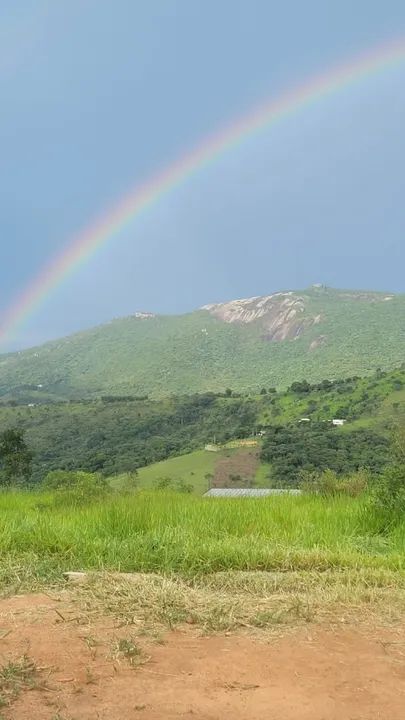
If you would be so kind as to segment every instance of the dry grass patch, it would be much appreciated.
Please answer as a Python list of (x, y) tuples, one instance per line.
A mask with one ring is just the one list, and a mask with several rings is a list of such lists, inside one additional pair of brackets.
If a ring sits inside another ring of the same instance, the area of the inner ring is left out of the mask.
[(274, 630), (277, 626), (295, 626), (309, 622), (360, 619), (373, 617), (395, 622), (403, 616), (405, 608), (405, 576), (400, 572), (365, 570), (271, 573), (263, 572), (223, 572), (191, 579), (153, 574), (115, 575), (90, 575), (89, 582), (71, 589), (82, 616), (91, 621), (104, 614), (112, 615), (119, 623), (133, 626), (138, 634), (158, 635), (163, 629), (171, 629), (185, 624), (194, 625), (206, 632), (219, 632), (258, 628)]

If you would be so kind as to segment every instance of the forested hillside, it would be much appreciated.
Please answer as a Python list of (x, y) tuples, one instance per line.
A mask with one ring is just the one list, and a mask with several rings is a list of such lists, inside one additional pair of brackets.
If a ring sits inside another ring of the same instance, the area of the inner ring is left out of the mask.
[[(254, 437), (263, 445), (263, 461), (278, 467), (277, 477), (287, 479), (287, 466), (292, 479), (297, 475), (290, 470), (301, 456), (300, 467), (313, 464), (316, 456), (323, 467), (329, 466), (344, 471), (351, 467), (369, 466), (378, 471), (387, 453), (387, 439), (393, 426), (405, 421), (405, 369), (388, 373), (380, 371), (365, 379), (354, 378), (311, 385), (306, 381), (295, 381), (286, 392), (278, 392), (272, 387), (263, 387), (258, 394), (240, 394), (230, 389), (223, 393), (175, 397), (160, 401), (127, 397), (107, 396), (95, 401), (65, 402), (32, 406), (17, 405), (12, 401), (0, 405), (0, 431), (10, 428), (21, 428), (34, 455), (34, 480), (39, 480), (51, 469), (82, 469), (110, 475), (133, 470), (152, 463), (199, 449), (208, 443), (223, 444), (232, 439)], [(347, 420), (342, 428), (332, 428), (332, 419)]]
[(39, 403), (52, 399), (72, 399), (93, 398), (108, 394), (149, 396), (159, 398), (172, 394), (192, 394), (198, 392), (222, 392), (227, 386), (239, 391), (258, 390), (263, 386), (285, 388), (295, 380), (304, 378), (313, 383), (325, 378), (334, 379), (374, 373), (377, 368), (392, 369), (404, 360), (405, 326), (405, 296), (380, 293), (336, 290), (317, 286), (301, 292), (289, 292), (209, 306), (190, 314), (178, 316), (155, 316), (141, 313), (26, 351), (0, 356), (0, 398)]

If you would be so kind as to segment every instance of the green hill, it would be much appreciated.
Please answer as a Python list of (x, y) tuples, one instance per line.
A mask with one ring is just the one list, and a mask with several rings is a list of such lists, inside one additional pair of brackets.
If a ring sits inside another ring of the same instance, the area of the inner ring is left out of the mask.
[(26, 351), (0, 356), (0, 397), (36, 403), (52, 399), (95, 397), (105, 395), (148, 395), (156, 398), (170, 395), (223, 390), (228, 387), (238, 391), (273, 386), (282, 388), (301, 378), (314, 383), (322, 379), (371, 374), (377, 367), (391, 369), (401, 364), (405, 357), (405, 296), (371, 292), (341, 291), (317, 286), (301, 292), (279, 293), (269, 296), (209, 306), (192, 313), (180, 316), (152, 316), (140, 314), (122, 319)]

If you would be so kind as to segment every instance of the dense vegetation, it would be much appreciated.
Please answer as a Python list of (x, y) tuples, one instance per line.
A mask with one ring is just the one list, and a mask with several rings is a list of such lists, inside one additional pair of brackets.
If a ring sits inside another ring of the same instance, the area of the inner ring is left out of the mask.
[(370, 430), (361, 428), (350, 432), (342, 432), (331, 426), (323, 423), (305, 423), (296, 425), (268, 427), (263, 444), (262, 459), (271, 465), (271, 477), (279, 487), (298, 486), (305, 477), (305, 473), (321, 472), (328, 469), (342, 475), (365, 468), (374, 473), (380, 473), (389, 460), (389, 442), (386, 437)]
[[(271, 484), (295, 483), (301, 470), (329, 467), (341, 473), (360, 467), (368, 467), (378, 472), (384, 464), (387, 453), (386, 446), (393, 425), (403, 421), (405, 405), (405, 370), (398, 370), (391, 373), (378, 372), (371, 377), (363, 379), (353, 378), (335, 382), (325, 381), (315, 385), (295, 381), (289, 391), (277, 392), (271, 388), (263, 388), (259, 394), (242, 396), (229, 390), (217, 395), (211, 393), (156, 401), (130, 397), (108, 397), (95, 401), (70, 402), (35, 405), (14, 405), (13, 401), (0, 405), (0, 433), (13, 428), (23, 432), (29, 450), (33, 452), (33, 481), (38, 482), (51, 470), (85, 470), (110, 476), (118, 473), (131, 472), (141, 467), (203, 448), (206, 443), (224, 444), (229, 440), (254, 436), (264, 444), (262, 460), (271, 467)], [(347, 424), (342, 428), (331, 428), (330, 419), (347, 418)], [(311, 418), (311, 423), (298, 423), (302, 417)], [(212, 472), (211, 465), (203, 472)]]
[[(377, 372), (373, 377), (362, 379), (354, 378), (336, 382), (325, 381), (315, 385), (296, 381), (288, 391), (277, 393), (273, 388), (263, 388), (259, 394), (241, 396), (229, 390), (222, 393), (185, 396), (159, 401), (132, 398), (106, 397), (96, 401), (68, 402), (34, 406), (7, 404), (0, 405), (0, 431), (16, 429), (24, 432), (26, 441), (32, 454), (33, 481), (41, 480), (51, 469), (84, 470), (111, 475), (135, 470), (140, 467), (201, 448), (207, 443), (222, 444), (231, 439), (248, 437), (262, 432), (264, 441), (262, 461), (272, 464), (272, 478), (275, 483), (295, 482), (300, 470), (329, 467), (343, 473), (361, 466), (379, 471), (384, 464), (386, 453), (386, 439), (393, 423), (403, 420), (405, 405), (405, 370), (398, 370), (391, 373)], [(348, 419), (344, 428), (332, 428), (329, 421), (335, 417)], [(311, 423), (298, 423), (302, 417), (311, 418)]]
[(25, 430), (28, 444), (34, 450), (33, 475), (34, 480), (40, 479), (50, 470), (57, 469), (99, 471), (109, 475), (119, 472), (131, 471), (137, 468), (168, 457), (191, 451), (214, 439), (220, 443), (234, 437), (242, 437), (251, 432), (255, 425), (255, 403), (236, 398), (230, 398), (225, 401), (209, 394), (157, 403), (146, 401), (136, 401), (98, 402), (41, 406), (34, 408), (3, 408), (0, 412), (0, 426), (17, 426)]
[[(405, 295), (386, 299), (385, 294), (338, 291), (324, 288), (312, 288), (296, 294), (303, 298), (305, 309), (301, 316), (303, 331), (296, 339), (279, 342), (268, 342), (265, 328), (260, 320), (247, 325), (223, 322), (202, 310), (182, 316), (142, 318), (130, 317), (30, 350), (0, 357), (0, 397), (37, 403), (52, 399), (74, 399), (111, 394), (162, 397), (173, 394), (219, 391), (228, 386), (240, 391), (257, 390), (262, 386), (285, 387), (298, 379), (305, 378), (312, 382), (319, 382), (323, 377), (336, 378), (373, 373), (378, 366), (389, 369), (399, 365), (403, 358)], [(308, 317), (317, 318), (316, 324), (304, 326)]]

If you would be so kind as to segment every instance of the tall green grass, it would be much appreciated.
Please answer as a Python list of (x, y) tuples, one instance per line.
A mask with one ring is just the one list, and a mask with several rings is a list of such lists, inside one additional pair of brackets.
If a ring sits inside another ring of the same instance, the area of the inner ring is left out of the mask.
[(276, 496), (268, 498), (209, 499), (170, 493), (144, 491), (131, 495), (111, 498), (81, 508), (53, 506), (51, 494), (11, 492), (0, 494), (0, 582), (6, 585), (23, 581), (59, 577), (63, 571), (93, 569), (194, 574), (228, 570), (317, 570), (355, 568), (405, 570), (405, 521), (383, 538), (368, 533), (365, 512), (365, 500), (340, 497), (329, 499), (306, 496)]

